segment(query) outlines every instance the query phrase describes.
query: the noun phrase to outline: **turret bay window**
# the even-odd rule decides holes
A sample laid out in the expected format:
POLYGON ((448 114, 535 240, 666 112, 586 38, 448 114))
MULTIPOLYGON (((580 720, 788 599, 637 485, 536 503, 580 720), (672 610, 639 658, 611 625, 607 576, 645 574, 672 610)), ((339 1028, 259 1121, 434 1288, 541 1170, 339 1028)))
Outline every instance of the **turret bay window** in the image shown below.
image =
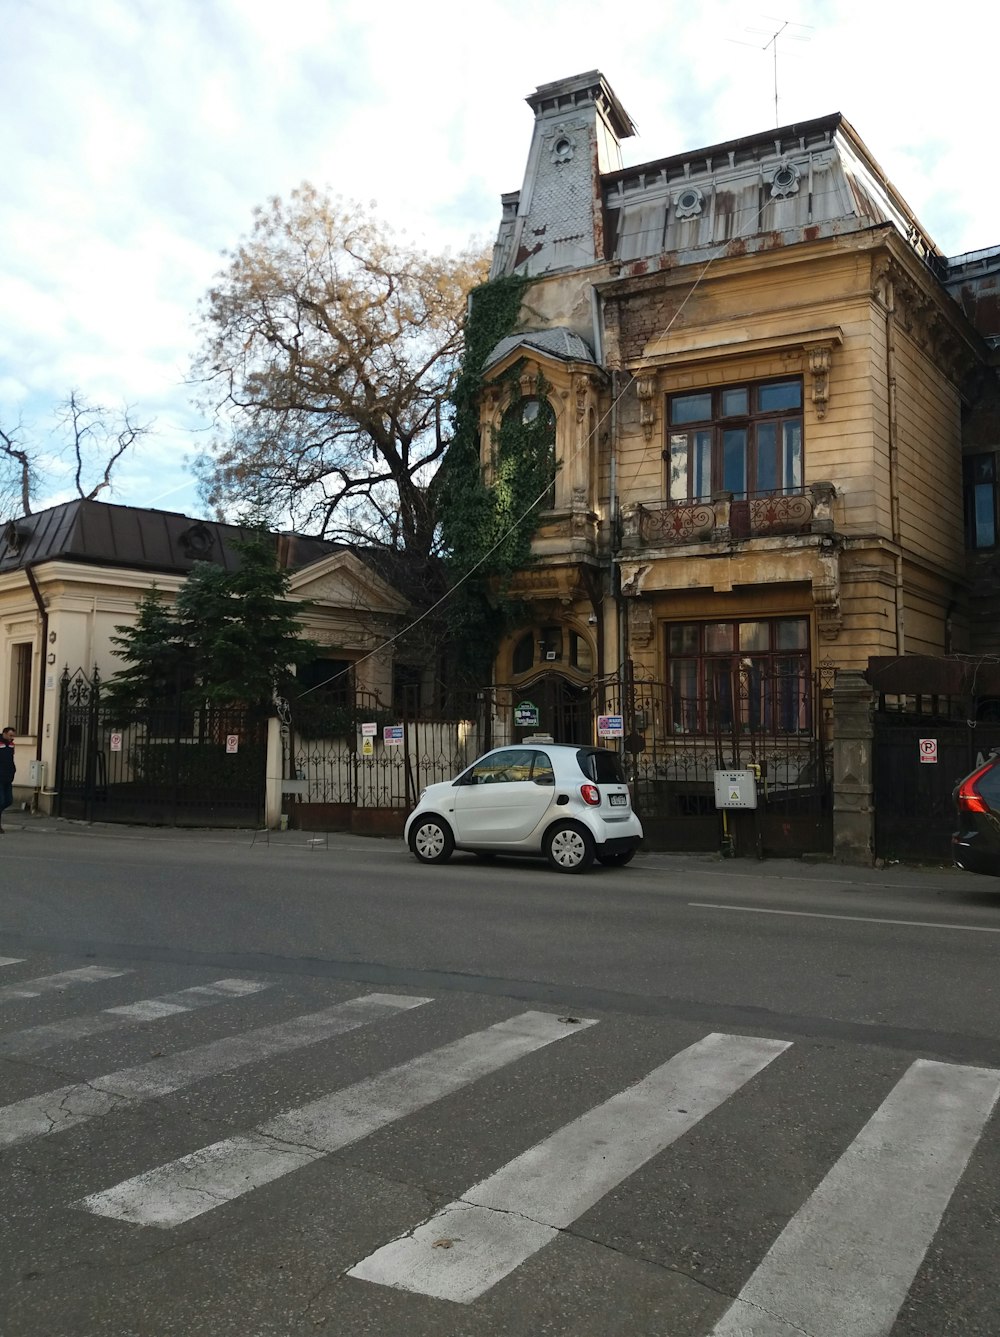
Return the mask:
POLYGON ((804 618, 765 619, 678 623, 667 626, 668 718, 672 733, 690 735, 739 732, 806 734, 812 730, 812 703, 808 620, 804 618))
POLYGON ((803 475, 802 384, 800 377, 676 394, 668 398, 668 449, 664 452, 668 469, 668 498, 675 502, 707 501, 718 491, 730 491, 736 501, 760 494, 783 494, 801 492, 803 475))

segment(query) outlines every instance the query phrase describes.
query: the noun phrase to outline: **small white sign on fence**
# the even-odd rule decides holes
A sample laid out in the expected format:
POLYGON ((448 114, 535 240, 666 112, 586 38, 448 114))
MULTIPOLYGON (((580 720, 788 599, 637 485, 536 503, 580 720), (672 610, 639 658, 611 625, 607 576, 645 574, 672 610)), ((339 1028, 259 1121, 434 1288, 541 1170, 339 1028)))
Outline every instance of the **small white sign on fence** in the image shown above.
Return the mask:
POLYGON ((113 732, 110 736, 110 751, 113 752, 122 752, 122 734, 119 732, 113 732))
POLYGON ((237 754, 239 745, 239 736, 235 734, 226 735, 226 754, 237 754))
POLYGON ((378 727, 376 722, 362 722, 360 728, 361 734, 363 738, 373 738, 377 736, 378 727))
POLYGON ((619 738, 624 736, 624 724, 622 715, 599 715, 597 719, 598 725, 598 736, 602 738, 619 738))
POLYGON ((919 759, 921 764, 937 764, 938 760, 938 743, 936 738, 923 738, 919 740, 919 759))
POLYGON ((403 744, 403 733, 404 727, 401 723, 397 725, 388 725, 383 727, 383 741, 386 746, 398 746, 403 744))

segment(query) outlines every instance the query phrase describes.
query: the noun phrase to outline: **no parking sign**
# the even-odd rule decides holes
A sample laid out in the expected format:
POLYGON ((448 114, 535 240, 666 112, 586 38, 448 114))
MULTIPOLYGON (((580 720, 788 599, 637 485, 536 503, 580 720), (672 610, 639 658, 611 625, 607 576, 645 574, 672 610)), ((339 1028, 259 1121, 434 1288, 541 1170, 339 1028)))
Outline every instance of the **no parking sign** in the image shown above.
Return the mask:
POLYGON ((931 738, 923 738, 919 740, 919 759, 921 764, 936 764, 938 761, 938 746, 937 739, 931 738))

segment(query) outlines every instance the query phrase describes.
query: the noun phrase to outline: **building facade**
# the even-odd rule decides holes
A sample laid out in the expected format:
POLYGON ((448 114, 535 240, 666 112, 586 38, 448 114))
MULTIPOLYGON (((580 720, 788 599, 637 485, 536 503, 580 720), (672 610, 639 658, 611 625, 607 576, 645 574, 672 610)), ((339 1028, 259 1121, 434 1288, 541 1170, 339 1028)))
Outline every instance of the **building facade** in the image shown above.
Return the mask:
MULTIPOLYGON (((624 674, 649 686, 639 732, 689 740, 742 730, 802 736, 815 732, 823 706, 819 671, 865 670, 870 656, 963 653, 975 645, 963 526, 962 420, 982 390, 991 350, 946 283, 950 267, 848 122, 838 114, 623 169, 619 145, 635 128, 607 81, 595 71, 541 87, 527 99, 535 118, 523 187, 505 197, 491 277, 519 274, 530 278, 517 326, 486 362, 481 414, 484 472, 490 474, 489 444, 512 406, 543 398, 552 418, 556 468, 553 491, 540 505, 532 565, 517 582, 533 618, 501 647, 495 675, 513 691, 555 703, 593 698, 592 683, 624 674)), ((593 709, 549 711, 549 726, 592 737, 593 709)))
MULTIPOLYGON (((53 805, 59 734, 60 686, 64 675, 97 673, 104 682, 123 666, 111 644, 116 627, 133 623, 140 599, 155 586, 170 601, 196 562, 214 562, 229 570, 239 563, 239 528, 173 513, 78 500, 9 522, 0 537, 0 700, 5 703, 3 724, 12 724, 17 735, 16 801, 30 801, 48 812, 53 805), (31 760, 42 763, 31 779, 31 760)), ((273 539, 279 563, 290 572, 289 598, 302 602, 302 632, 319 646, 320 656, 304 670, 311 686, 353 706, 356 696, 391 703, 393 690, 392 637, 404 623, 408 606, 395 590, 353 551, 341 545, 291 534, 274 534, 273 539)))

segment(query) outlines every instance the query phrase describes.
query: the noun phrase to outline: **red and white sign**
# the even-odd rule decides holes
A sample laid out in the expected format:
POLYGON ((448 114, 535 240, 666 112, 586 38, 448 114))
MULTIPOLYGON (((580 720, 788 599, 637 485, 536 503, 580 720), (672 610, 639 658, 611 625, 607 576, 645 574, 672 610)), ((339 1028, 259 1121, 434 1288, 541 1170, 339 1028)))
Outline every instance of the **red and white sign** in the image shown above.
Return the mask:
POLYGON ((234 754, 238 753, 239 737, 237 734, 226 735, 226 754, 234 754))
POLYGON ((119 732, 113 732, 110 736, 110 752, 122 752, 122 734, 119 732))
POLYGON ((938 744, 937 739, 931 738, 923 738, 919 740, 919 759, 921 764, 936 764, 938 761, 938 744))

